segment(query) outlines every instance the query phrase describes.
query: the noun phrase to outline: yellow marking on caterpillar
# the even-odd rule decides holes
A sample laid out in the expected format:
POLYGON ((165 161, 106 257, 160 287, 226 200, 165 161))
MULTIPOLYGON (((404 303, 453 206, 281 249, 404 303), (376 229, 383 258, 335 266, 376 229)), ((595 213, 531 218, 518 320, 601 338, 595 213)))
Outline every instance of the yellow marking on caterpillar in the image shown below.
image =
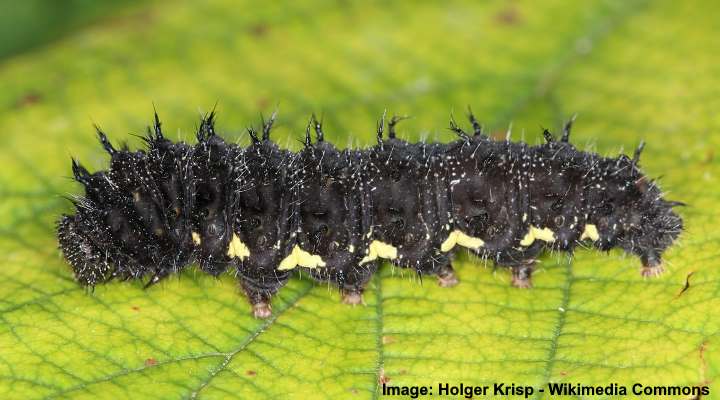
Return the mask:
POLYGON ((534 243, 535 240, 541 240, 547 242, 554 242, 556 239, 553 231, 547 227, 543 228, 539 228, 534 226, 530 226, 529 230, 520 242, 520 245, 525 247, 529 246, 534 243))
POLYGON ((322 260, 321 256, 312 254, 302 249, 297 245, 295 245, 290 254, 286 258, 282 260, 277 270, 290 270, 298 266, 309 268, 314 268, 325 267, 326 263, 322 260))
POLYGON ((531 245, 535 240, 532 229, 530 229, 521 241, 519 245, 524 246, 526 247, 531 245))
POLYGON ((538 240, 542 240, 546 242, 555 242, 555 237, 554 232, 550 229, 546 227, 544 228, 539 228, 531 225, 531 229, 533 237, 538 240))
POLYGON ((397 258, 397 248, 389 244, 376 240, 370 243, 367 254, 359 263, 360 266, 366 263, 377 259, 378 258, 384 258, 392 260, 397 258))
POLYGON ((586 224, 583 232, 580 238, 580 240, 591 239, 589 240, 595 241, 599 240, 599 234, 596 225, 592 224, 586 224))
POLYGON ((191 234, 192 240, 197 246, 201 245, 202 241, 200 235, 196 232, 192 232, 191 234))
POLYGON ((457 245, 458 245, 472 249, 476 249, 483 246, 484 242, 482 239, 470 236, 459 230, 455 230, 450 233, 448 237, 441 245, 441 252, 447 252, 453 249, 457 245))
POLYGON ((239 238, 234 232, 226 254, 231 258, 235 257, 241 260, 250 256, 250 252, 248 248, 239 238))

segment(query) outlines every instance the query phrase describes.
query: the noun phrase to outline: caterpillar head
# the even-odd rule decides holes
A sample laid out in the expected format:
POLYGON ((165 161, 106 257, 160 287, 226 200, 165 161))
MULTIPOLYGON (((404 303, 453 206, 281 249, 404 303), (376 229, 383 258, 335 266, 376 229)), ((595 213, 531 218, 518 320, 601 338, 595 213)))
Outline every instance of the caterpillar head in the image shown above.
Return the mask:
POLYGON ((95 225, 90 221, 86 221, 78 214, 71 216, 63 215, 57 225, 57 232, 60 248, 65 258, 72 267, 76 280, 84 286, 93 286, 111 278, 112 268, 106 254, 103 250, 103 242, 97 243, 97 237, 92 235, 95 225))
POLYGON ((148 251, 147 244, 151 243, 149 233, 142 226, 134 209, 132 199, 118 190, 116 184, 110 180, 107 174, 103 172, 90 173, 73 159, 73 171, 75 179, 85 187, 85 197, 73 199, 77 213, 73 216, 63 216, 58 223, 58 233, 62 252, 73 268, 77 280, 85 285, 93 286, 97 283, 117 277, 123 279, 138 278, 145 273, 147 265, 156 265, 154 257, 157 251, 148 251))

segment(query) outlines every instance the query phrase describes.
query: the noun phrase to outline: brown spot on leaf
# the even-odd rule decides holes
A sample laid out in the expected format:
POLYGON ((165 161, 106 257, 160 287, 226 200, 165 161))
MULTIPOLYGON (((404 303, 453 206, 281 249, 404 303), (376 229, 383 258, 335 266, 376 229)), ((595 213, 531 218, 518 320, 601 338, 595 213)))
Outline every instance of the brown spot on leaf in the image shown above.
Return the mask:
MULTIPOLYGON (((705 354, 708 345, 708 341, 703 341, 699 347, 700 369, 700 384, 694 387, 699 388, 707 387, 711 382, 707 377, 707 370, 708 368, 707 361, 705 358, 705 354)), ((698 400, 702 398, 702 394, 698 394, 689 398, 689 399, 694 400, 698 400)))
POLYGON ((17 99, 14 104, 15 108, 22 108, 36 104, 43 100, 43 96, 39 93, 34 91, 29 91, 17 99))
POLYGON ((498 12, 495 16, 495 21, 499 24, 509 26, 517 25, 521 22, 522 18, 518 9, 514 5, 509 5, 498 12))
POLYGON ((267 108, 270 104, 270 101, 266 98, 265 97, 257 99, 256 103, 258 107, 258 108, 263 109, 267 108))
POLYGON ((391 344, 395 342, 395 338, 392 336, 387 336, 387 335, 382 337, 382 341, 383 345, 391 344))
POLYGON ((157 365, 157 363, 158 363, 156 359, 151 357, 152 358, 147 358, 144 363, 146 367, 149 367, 157 365))
POLYGON ((102 22, 102 27, 106 29, 140 30, 145 30, 154 25, 154 21, 157 19, 157 14, 144 9, 142 12, 119 13, 112 18, 109 18, 102 22))
POLYGON ((256 37, 262 37, 266 36, 269 30, 269 26, 267 24, 263 23, 257 23, 249 28, 249 30, 250 34, 256 37))
POLYGON ((391 380, 385 373, 384 369, 381 368, 379 372, 378 379, 378 381, 379 385, 383 385, 387 384, 391 380))
POLYGON ((248 370, 244 373, 248 376, 256 376, 257 374, 257 372, 253 370, 248 370))
POLYGON ((709 344, 707 340, 700 344, 699 352, 699 356, 701 364, 701 370, 700 368, 701 375, 702 385, 708 385, 711 381, 707 379, 707 374, 708 366, 707 361, 705 358, 705 353, 709 344))
POLYGON ((704 164, 709 164, 713 162, 714 158, 714 150, 710 149, 709 149, 706 154, 705 158, 703 161, 704 164))
POLYGON ((132 310, 137 312, 141 310, 140 309, 138 306, 132 306, 131 308, 132 310))

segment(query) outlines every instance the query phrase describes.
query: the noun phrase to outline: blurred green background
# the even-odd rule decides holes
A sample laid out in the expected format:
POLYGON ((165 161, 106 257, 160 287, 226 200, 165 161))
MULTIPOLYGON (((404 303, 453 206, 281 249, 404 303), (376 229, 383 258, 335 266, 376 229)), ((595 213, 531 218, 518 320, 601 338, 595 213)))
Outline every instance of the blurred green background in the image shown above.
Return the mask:
POLYGON ((231 1, 0 1, 0 329, 0 398, 379 398, 380 382, 402 385, 517 383, 539 388, 551 382, 710 386, 713 399, 720 361, 718 208, 719 192, 717 150, 720 140, 719 7, 713 2, 591 0, 587 1, 339 1, 271 2, 231 1), (562 121, 578 113, 572 140, 578 148, 613 156, 648 141, 641 165, 675 199, 691 204, 681 211, 688 230, 666 256, 668 272, 660 279, 644 280, 639 275, 639 260, 614 251, 607 254, 579 249, 572 262, 565 255, 545 255, 531 291, 509 288, 509 273, 462 255, 456 264, 462 284, 450 291, 386 265, 367 289, 364 308, 342 306, 335 291, 304 278, 293 279, 274 302, 275 319, 254 320, 230 273, 215 280, 192 269, 147 291, 138 282, 106 284, 89 293, 77 286, 56 248, 54 221, 72 208, 62 196, 82 190, 69 179, 71 154, 93 169, 106 168, 107 158, 96 142, 91 123, 98 123, 115 142, 128 141, 135 147, 156 106, 168 136, 191 141, 200 116, 218 103, 218 130, 230 140, 248 143, 242 131, 279 105, 277 141, 296 150, 310 112, 325 114, 326 137, 341 146, 372 144, 376 120, 384 110, 413 117, 399 125, 399 135, 412 140, 452 140, 447 121, 452 110, 459 120, 469 104, 493 136, 502 139, 511 124, 514 140, 540 143, 540 125, 557 131, 562 121))
POLYGON ((83 0, 65 0, 61 1, 41 0, 14 1, 4 0, 0 2, 0 39, 0 58, 4 59, 20 53, 29 51, 61 39, 63 37, 111 15, 115 11, 134 3, 139 4, 138 0, 107 0, 103 1, 83 0))

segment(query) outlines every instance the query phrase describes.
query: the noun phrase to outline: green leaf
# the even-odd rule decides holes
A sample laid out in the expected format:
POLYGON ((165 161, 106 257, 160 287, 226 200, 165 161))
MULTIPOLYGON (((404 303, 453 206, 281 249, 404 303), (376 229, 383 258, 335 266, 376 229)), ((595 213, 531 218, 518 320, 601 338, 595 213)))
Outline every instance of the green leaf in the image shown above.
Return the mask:
POLYGON ((0 131, 3 139, 0 160, 0 398, 378 398, 381 379, 395 385, 411 385, 515 383, 539 388, 549 382, 633 385, 712 385, 720 371, 720 255, 718 225, 720 120, 720 66, 716 25, 720 17, 714 4, 598 0, 585 2, 448 2, 361 3, 321 1, 266 4, 217 0, 205 2, 163 2, 131 7, 36 50, 4 60, 0 66, 0 131), (463 256, 455 263, 462 283, 454 289, 439 288, 431 277, 420 282, 413 274, 385 266, 366 291, 364 307, 341 305, 336 291, 303 277, 293 279, 274 301, 274 316, 267 321, 255 320, 232 275, 214 279, 193 269, 146 291, 139 282, 106 284, 89 293, 76 284, 56 248, 54 220, 72 207, 61 196, 81 191, 69 178, 71 154, 95 169, 105 168, 108 160, 95 142, 91 122, 98 122, 114 141, 139 142, 127 133, 142 133, 156 104, 167 131, 190 139, 201 113, 218 101, 219 128, 227 138, 247 143, 240 131, 280 103, 280 143, 296 149, 309 113, 324 111, 328 138, 342 146, 371 143, 375 121, 384 110, 414 117, 398 126, 401 134, 412 139, 451 140, 446 121, 450 109, 460 114, 469 103, 493 134, 501 137, 512 121, 514 140, 541 141, 539 125, 555 127, 575 112, 578 116, 572 139, 578 146, 610 155, 634 148, 642 138, 649 142, 641 163, 648 175, 659 177, 670 198, 691 204, 680 211, 688 228, 666 257, 668 272, 659 279, 642 279, 639 259, 578 249, 572 262, 563 254, 545 254, 531 290, 512 289, 508 272, 463 256))
POLYGON ((26 51, 50 42, 73 30, 88 24, 102 16, 128 3, 136 0, 108 0, 100 2, 91 0, 66 0, 62 1, 44 0, 27 0, 20 2, 9 0, 0 0, 0 5, 3 11, 0 15, 0 35, 3 39, 0 43, 0 58, 26 51))

